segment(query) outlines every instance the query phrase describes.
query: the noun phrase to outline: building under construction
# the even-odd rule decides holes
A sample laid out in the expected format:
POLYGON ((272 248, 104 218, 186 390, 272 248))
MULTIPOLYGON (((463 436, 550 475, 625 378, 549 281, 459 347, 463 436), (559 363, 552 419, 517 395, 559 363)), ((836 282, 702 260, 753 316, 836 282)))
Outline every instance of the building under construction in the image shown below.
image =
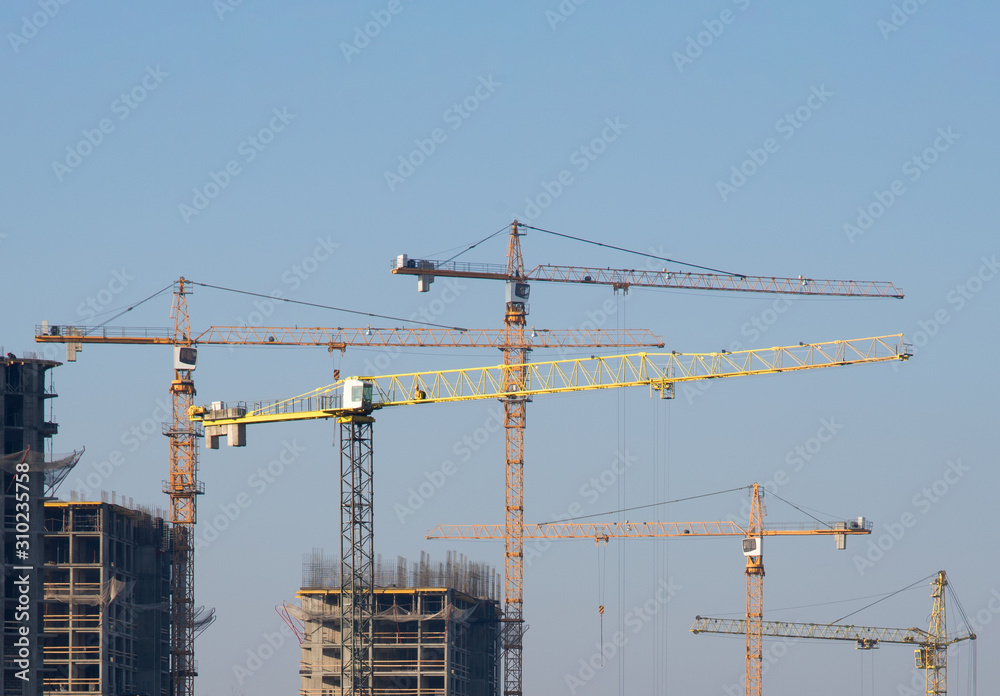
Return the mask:
MULTIPOLYGON (((379 557, 375 565, 372 686, 375 696, 494 696, 498 693, 499 667, 500 606, 498 597, 502 582, 490 565, 468 562, 464 557, 449 553, 446 562, 433 564, 423 552, 420 561, 411 565, 402 557, 390 563, 379 557)), ((341 585, 339 560, 316 550, 304 560, 302 588, 297 594, 301 604, 289 610, 301 628, 301 696, 341 696, 341 585)))
POLYGON ((44 412, 47 401, 56 396, 49 371, 61 363, 29 357, 19 357, 0 351, 0 479, 2 483, 0 494, 0 545, 3 549, 2 570, 2 603, 3 629, 0 633, 0 692, 6 696, 36 696, 41 654, 38 640, 41 632, 40 612, 41 578, 38 571, 43 557, 42 521, 43 517, 42 502, 66 475, 79 458, 80 453, 75 452, 65 457, 46 455, 48 441, 58 430, 58 425, 44 412))
POLYGON ((170 565, 169 531, 162 512, 115 503, 111 502, 50 501, 45 503, 44 630, 44 693, 65 695, 98 693, 108 696, 167 696, 170 692, 170 565))

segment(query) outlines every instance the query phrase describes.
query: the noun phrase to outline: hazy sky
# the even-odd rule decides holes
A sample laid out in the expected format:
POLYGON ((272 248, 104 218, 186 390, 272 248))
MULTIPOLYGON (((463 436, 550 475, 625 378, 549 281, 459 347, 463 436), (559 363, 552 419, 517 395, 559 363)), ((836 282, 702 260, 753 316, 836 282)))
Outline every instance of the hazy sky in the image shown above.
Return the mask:
MULTIPOLYGON (((31 351, 38 322, 96 324, 184 277, 205 283, 397 317, 389 321, 197 288, 189 301, 193 325, 393 326, 415 317, 462 327, 500 327, 504 315, 501 283, 438 280, 427 295, 388 271, 396 254, 443 259, 518 219, 545 229, 744 274, 894 281, 905 300, 807 300, 753 295, 533 285, 529 323, 539 328, 650 328, 678 352, 761 347, 904 332, 916 348, 910 362, 720 382, 679 392, 674 402, 651 401, 644 390, 538 398, 530 405, 526 438, 526 521, 546 521, 577 507, 590 514, 761 483, 823 519, 868 516, 876 529, 835 554, 832 539, 777 539, 766 544, 765 617, 829 622, 945 568, 976 628, 984 657, 1000 650, 1000 566, 988 531, 998 483, 995 370, 967 356, 1000 345, 997 327, 997 76, 996 7, 976 2, 712 3, 420 3, 407 0, 343 3, 212 0, 169 4, 14 0, 0 9, 3 159, 0 175, 0 342, 8 352, 31 351)), ((742 640, 689 634, 694 615, 741 615, 746 587, 738 539, 612 544, 603 563, 591 542, 563 542, 537 553, 526 567, 525 689, 530 694, 735 693, 744 680, 742 640), (627 645, 599 665, 600 603, 604 603, 604 639, 622 630, 627 645), (635 614, 665 583, 674 595, 646 620, 635 614)), ((273 609, 299 587, 302 553, 339 546, 334 425, 313 422, 250 428, 248 448, 202 452, 196 602, 217 608, 219 619, 197 642, 200 695, 296 693, 299 653, 273 609)), ((504 448, 494 401, 380 413, 376 427, 376 551, 388 558, 456 550, 503 569, 500 543, 426 541, 425 530, 441 522, 502 522, 504 448), (446 480, 426 497, 418 492, 447 468, 446 480)), ((160 431, 171 373, 170 349, 92 345, 55 373, 56 452, 87 446, 87 454, 59 492, 98 496, 103 488, 166 508, 167 444, 160 431)), ((292 396, 346 375, 496 364, 493 350, 349 350, 342 356, 313 348, 204 348, 196 374, 199 402, 292 396)), ((915 674, 910 647, 888 646, 872 654, 815 642, 773 648, 764 687, 775 696, 814 692, 906 693, 915 674)), ((523 240, 525 262, 640 268, 648 259, 531 232, 523 240)), ((850 618, 859 625, 927 626, 931 587, 925 582, 850 618)), ((728 494, 624 515, 679 520, 744 518, 745 493, 728 494)), ((169 326, 167 292, 111 323, 126 326, 169 326)), ((459 258, 502 264, 503 234, 459 258)), ((952 693, 967 687, 970 649, 952 654, 952 693)), ((770 496, 768 520, 809 522, 808 517, 770 496)), ((997 669, 985 658, 978 673, 980 694, 1000 691, 997 669)))

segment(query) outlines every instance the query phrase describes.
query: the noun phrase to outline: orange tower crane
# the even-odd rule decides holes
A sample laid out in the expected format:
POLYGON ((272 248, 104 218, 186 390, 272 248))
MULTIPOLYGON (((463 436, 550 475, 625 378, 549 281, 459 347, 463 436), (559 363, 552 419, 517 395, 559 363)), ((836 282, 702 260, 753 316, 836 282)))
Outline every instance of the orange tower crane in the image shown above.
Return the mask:
MULTIPOLYGON (((970 628, 966 633, 949 636, 947 628, 945 591, 949 584, 944 570, 937 573, 933 582, 931 616, 928 631, 917 628, 887 628, 834 624, 779 622, 762 622, 758 630, 762 636, 855 641, 858 649, 869 650, 878 648, 880 643, 904 644, 917 646, 914 652, 916 669, 925 670, 925 693, 929 696, 947 696, 947 650, 950 645, 967 640, 976 640, 977 636, 970 628)), ((744 634, 751 630, 748 620, 729 620, 698 616, 690 631, 696 633, 744 634)))
MULTIPOLYGON (((748 524, 744 527, 730 521, 714 522, 573 523, 561 522, 524 526, 524 539, 592 539, 606 542, 612 538, 712 537, 743 536, 743 552, 746 557, 746 619, 741 622, 746 641, 746 696, 760 696, 763 652, 763 581, 764 575, 762 545, 764 536, 835 536, 838 551, 846 549, 846 535, 871 534, 872 525, 862 517, 850 521, 822 522, 818 526, 796 525, 764 525, 764 491, 757 482, 750 487, 751 507, 748 524)), ((503 539, 503 530, 501 525, 440 525, 428 532, 427 539, 503 539)))
MULTIPOLYGON (((719 272, 688 273, 666 270, 646 270, 544 265, 525 271, 520 240, 527 229, 580 241, 585 240, 520 224, 515 220, 510 226, 506 266, 420 259, 399 255, 393 262, 392 273, 418 276, 418 292, 428 292, 435 277, 501 280, 506 283, 505 340, 501 347, 505 365, 512 366, 528 363, 530 347, 524 339, 531 281, 574 283, 611 286, 615 291, 627 292, 630 287, 645 287, 787 294, 809 296, 848 296, 902 298, 903 293, 890 282, 763 277, 719 272)), ((503 401, 506 452, 505 525, 505 589, 502 646, 504 657, 503 696, 522 695, 523 610, 523 514, 525 399, 507 399, 503 401)), ((512 368, 507 374, 509 391, 517 391, 524 386, 525 371, 512 368)), ((601 242, 602 247, 623 251, 630 251, 601 242)), ((715 269, 684 264, 707 272, 715 269)), ((651 257, 661 261, 680 263, 661 257, 651 257)))
MULTIPOLYGON (((906 360, 911 354, 899 335, 757 350, 702 354, 641 354, 553 361, 373 377, 352 377, 283 401, 227 404, 219 401, 210 408, 194 407, 191 419, 203 422, 214 447, 226 436, 230 445, 245 446, 247 424, 335 418, 341 425, 341 579, 342 583, 341 658, 339 665, 326 669, 322 676, 340 680, 328 684, 343 694, 371 694, 373 681, 373 618, 371 601, 374 591, 373 563, 373 477, 372 412, 385 407, 493 399, 523 401, 537 395, 638 386, 645 386, 663 398, 671 398, 675 383, 718 378, 801 371, 844 365, 906 360), (518 388, 511 387, 511 372, 524 376, 518 388)), ((867 533, 846 527, 829 532, 841 538, 848 533, 867 533)), ((732 523, 728 523, 730 535, 748 533, 732 523)), ((501 536, 500 527, 493 528, 494 538, 507 538, 506 522, 501 536)), ((520 526, 518 539, 523 539, 524 525, 520 526)))
MULTIPOLYGON (((505 332, 498 330, 472 330, 456 328, 360 328, 213 326, 195 335, 191 332, 187 298, 195 285, 210 287, 181 277, 173 285, 172 308, 173 327, 137 327, 50 325, 46 322, 36 327, 35 342, 67 344, 67 361, 74 362, 85 344, 164 345, 174 346, 173 377, 170 386, 173 419, 162 428, 170 443, 169 477, 162 485, 170 500, 172 530, 171 619, 171 672, 174 696, 191 696, 197 671, 194 657, 194 641, 197 634, 194 598, 193 526, 197 520, 197 496, 204 493, 204 485, 198 479, 198 440, 203 434, 188 416, 196 391, 193 378, 199 345, 300 346, 319 346, 342 351, 351 346, 449 347, 499 347, 509 341, 505 332)), ((573 348, 622 346, 663 346, 663 339, 646 330, 595 331, 541 330, 534 332, 529 343, 531 348, 573 348)))

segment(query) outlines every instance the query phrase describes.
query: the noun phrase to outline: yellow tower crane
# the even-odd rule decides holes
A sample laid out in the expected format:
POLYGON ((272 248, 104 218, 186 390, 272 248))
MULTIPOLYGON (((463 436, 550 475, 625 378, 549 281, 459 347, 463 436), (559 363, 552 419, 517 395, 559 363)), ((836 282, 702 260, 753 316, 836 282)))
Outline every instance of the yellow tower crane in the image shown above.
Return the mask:
MULTIPOLYGON (((527 364, 531 348, 526 339, 526 318, 529 313, 530 281, 611 286, 624 292, 633 287, 787 294, 805 296, 849 296, 903 298, 902 291, 889 282, 765 277, 730 273, 646 253, 638 254, 661 266, 664 262, 693 268, 700 272, 675 271, 666 269, 619 269, 557 265, 540 265, 526 270, 521 251, 521 238, 529 230, 629 253, 638 253, 618 246, 591 241, 522 224, 516 220, 510 225, 506 265, 417 259, 401 254, 393 261, 391 273, 417 276, 419 292, 427 292, 436 277, 500 280, 506 282, 506 302, 504 318, 504 341, 500 348, 509 370, 505 373, 507 391, 516 392, 523 388, 527 373, 517 365, 527 364)), ((524 430, 526 422, 526 400, 518 398, 504 399, 504 425, 506 450, 505 525, 505 586, 502 649, 504 657, 503 696, 521 696, 523 665, 523 544, 524 430)), ((505 231, 503 229, 469 247, 466 251, 505 231)))
MULTIPOLYGON (((211 408, 192 407, 190 419, 203 422, 211 447, 217 447, 222 436, 233 446, 245 446, 247 424, 334 418, 340 423, 341 471, 341 558, 342 600, 341 661, 338 673, 341 694, 370 694, 372 681, 373 589, 373 503, 372 412, 386 407, 492 399, 521 402, 536 395, 643 386, 665 398, 671 398, 676 383, 707 379, 801 371, 835 366, 905 360, 911 355, 899 335, 723 353, 651 353, 575 359, 371 377, 352 377, 286 400, 253 404, 216 402, 211 408), (512 384, 511 373, 522 375, 516 385, 512 384)), ((761 533, 758 522, 737 534, 761 533)), ((523 541, 524 523, 518 527, 518 539, 523 541)), ((830 533, 865 533, 846 529, 830 533)), ((509 538, 506 522, 502 537, 496 538, 509 538)))
MULTIPOLYGON (((917 646, 914 652, 916 669, 925 670, 925 693, 929 696, 947 696, 947 651, 949 646, 962 641, 976 639, 976 634, 969 629, 966 633, 949 636, 947 626, 945 591, 948 586, 947 574, 942 570, 937 573, 932 583, 932 596, 933 604, 928 631, 917 628, 886 628, 833 624, 778 622, 763 622, 761 628, 763 636, 855 641, 858 649, 870 650, 878 647, 880 643, 903 644, 917 646)), ((730 620, 698 616, 690 630, 694 633, 742 634, 749 631, 749 622, 742 620, 730 620)))
MULTIPOLYGON (((174 327, 140 327, 53 325, 44 322, 35 328, 36 343, 66 343, 68 361, 73 362, 84 345, 107 344, 158 346, 165 345, 174 347, 173 377, 171 381, 172 419, 162 430, 169 439, 169 475, 162 488, 170 497, 172 531, 171 616, 171 668, 172 696, 192 696, 197 672, 193 645, 198 632, 194 599, 193 525, 197 522, 197 496, 204 493, 204 485, 198 479, 198 440, 203 434, 188 416, 196 392, 193 376, 197 363, 197 346, 209 345, 278 346, 316 346, 343 351, 349 346, 384 346, 448 348, 504 346, 508 338, 503 330, 473 330, 458 328, 361 328, 213 326, 199 333, 192 333, 187 302, 194 286, 227 290, 181 277, 173 285, 171 316, 174 327)), ((627 346, 663 347, 663 339, 646 330, 538 330, 530 337, 530 348, 569 348, 627 346)))

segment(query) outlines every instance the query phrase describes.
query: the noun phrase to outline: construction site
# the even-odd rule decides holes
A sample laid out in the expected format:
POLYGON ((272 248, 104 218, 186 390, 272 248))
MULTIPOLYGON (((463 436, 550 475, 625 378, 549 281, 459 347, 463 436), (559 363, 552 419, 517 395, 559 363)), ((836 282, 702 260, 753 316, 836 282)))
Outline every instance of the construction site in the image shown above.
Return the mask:
MULTIPOLYGON (((744 516, 716 521, 628 521, 629 508, 535 523, 525 520, 525 435, 527 404, 565 394, 640 389, 655 401, 673 401, 679 389, 701 382, 907 361, 914 352, 900 335, 707 353, 663 352, 665 340, 648 329, 537 330, 527 322, 532 283, 593 284, 624 294, 635 287, 806 296, 900 299, 904 295, 893 283, 747 276, 705 272, 524 265, 520 244, 528 231, 545 232, 516 222, 491 236, 507 235, 507 264, 493 265, 396 257, 390 269, 393 275, 415 276, 418 292, 428 292, 439 277, 501 281, 506 291, 500 329, 211 326, 193 330, 187 301, 194 288, 230 290, 181 278, 153 297, 170 293, 173 328, 38 324, 35 342, 62 344, 71 363, 83 349, 104 344, 167 346, 173 350, 173 369, 162 376, 172 398, 171 420, 161 426, 168 443, 163 486, 170 509, 145 508, 113 493, 99 500, 59 499, 55 491, 84 454, 53 455, 50 441, 59 428, 44 412, 56 395, 50 374, 61 362, 9 354, 0 362, 5 564, 3 694, 105 694, 109 696, 192 696, 199 671, 195 639, 214 624, 215 610, 196 603, 198 497, 211 495, 198 476, 202 451, 247 447, 262 423, 334 422, 339 489, 329 552, 317 548, 303 558, 301 585, 275 601, 277 614, 298 643, 301 696, 522 696, 525 663, 539 657, 526 654, 525 564, 533 545, 575 539, 598 546, 600 575, 606 572, 600 549, 638 539, 727 538, 743 547, 746 613, 739 619, 697 617, 690 632, 737 635, 745 644, 743 694, 759 696, 764 692, 765 642, 772 637, 853 641, 864 651, 895 642, 915 647, 914 665, 923 673, 926 695, 947 695, 948 647, 977 638, 959 603, 960 626, 949 625, 945 599, 952 589, 943 570, 910 587, 931 585, 932 606, 926 626, 906 628, 765 621, 763 544, 768 537, 828 536, 838 551, 874 533, 867 516, 777 524, 766 522, 766 495, 806 512, 763 485, 743 482, 718 493, 740 492, 747 502, 744 516), (500 567, 450 551, 388 561, 379 554, 375 520, 388 513, 374 491, 379 465, 374 434, 383 413, 479 401, 499 402, 502 407, 504 499, 502 524, 439 524, 425 534, 431 540, 494 540, 503 550, 500 567), (342 378, 309 392, 279 400, 195 401, 194 376, 202 346, 311 346, 342 354, 354 347, 499 348, 502 365, 342 378), (545 349, 600 350, 602 354, 545 361, 531 355, 545 349)), ((606 643, 602 579, 599 646, 600 667, 625 643, 621 630, 606 643)), ((579 672, 564 679, 571 692, 586 682, 586 662, 579 672)), ((644 508, 679 502, 646 498, 644 508)), ((671 600, 672 589, 652 606, 671 600)), ((266 539, 256 553, 267 555, 266 539)))
POLYGON ((656 2, 425 3, 410 0, 156 3, 17 0, 0 4, 4 39, 0 229, 0 696, 975 696, 1000 693, 1000 673, 985 656, 1000 652, 1000 555, 992 553, 1000 410, 990 352, 1000 343, 996 175, 1000 3, 893 0, 866 3, 656 2))

